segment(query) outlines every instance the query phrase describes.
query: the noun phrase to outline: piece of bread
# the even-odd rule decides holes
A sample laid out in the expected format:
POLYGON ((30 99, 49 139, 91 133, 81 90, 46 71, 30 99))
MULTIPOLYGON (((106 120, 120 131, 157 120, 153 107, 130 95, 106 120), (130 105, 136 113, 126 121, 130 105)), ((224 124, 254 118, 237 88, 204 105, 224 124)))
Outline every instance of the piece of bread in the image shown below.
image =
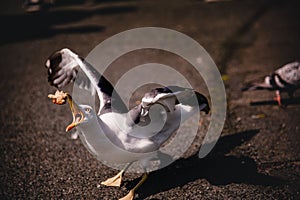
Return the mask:
POLYGON ((52 99, 52 102, 55 104, 61 105, 66 103, 67 93, 65 93, 62 91, 57 90, 55 93, 56 94, 50 94, 49 93, 48 98, 52 99))

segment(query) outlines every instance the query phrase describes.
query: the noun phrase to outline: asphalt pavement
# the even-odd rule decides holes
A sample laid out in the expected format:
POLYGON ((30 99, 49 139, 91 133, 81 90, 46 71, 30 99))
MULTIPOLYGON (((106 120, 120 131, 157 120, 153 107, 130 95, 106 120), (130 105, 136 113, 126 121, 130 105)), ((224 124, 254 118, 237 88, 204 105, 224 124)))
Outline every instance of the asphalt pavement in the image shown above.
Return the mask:
MULTIPOLYGON (((21 6, 21 1, 1 2, 0 77, 1 112, 0 117, 0 199, 118 199, 127 193, 139 179, 139 174, 130 173, 125 175, 124 182, 120 188, 101 187, 100 182, 116 174, 117 171, 106 166, 93 157, 84 147, 80 140, 73 140, 64 130, 72 118, 67 106, 57 106, 52 104, 46 96, 56 90, 47 83, 47 74, 44 64, 51 53, 62 48, 67 47, 84 57, 97 45, 106 39, 125 30, 142 27, 164 27, 184 33, 200 43, 213 59, 222 74, 226 90, 228 110, 225 125, 220 138, 212 152, 205 158, 199 159, 196 154, 203 138, 202 129, 189 150, 184 156, 169 166, 151 173, 148 180, 137 192, 136 199, 299 199, 300 179, 300 91, 296 92, 292 101, 283 93, 283 102, 288 106, 280 108, 273 99, 275 92, 263 91, 241 93, 240 89, 246 82, 268 74, 285 63, 300 59, 300 50, 299 2, 295 0, 229 0, 209 2, 198 0, 181 0, 166 1, 144 0, 96 0, 82 1, 59 0, 46 11, 39 13, 25 13, 21 6)), ((194 87, 208 96, 204 83, 197 78, 185 61, 163 52, 146 50, 131 57, 130 54, 114 62, 110 71, 112 83, 116 81, 125 71, 139 64, 150 62, 160 62, 173 66, 186 76, 194 87)), ((206 116, 203 123, 204 129, 210 118, 206 116)))

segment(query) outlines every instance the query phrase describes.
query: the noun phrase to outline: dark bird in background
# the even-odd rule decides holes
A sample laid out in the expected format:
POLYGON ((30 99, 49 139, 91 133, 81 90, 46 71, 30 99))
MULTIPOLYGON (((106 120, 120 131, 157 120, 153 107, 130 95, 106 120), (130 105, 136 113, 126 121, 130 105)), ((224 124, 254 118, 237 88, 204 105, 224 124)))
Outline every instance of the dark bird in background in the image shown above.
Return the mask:
POLYGON ((280 93, 283 92, 287 92, 290 97, 292 98, 295 91, 300 88, 300 62, 296 61, 284 65, 269 75, 265 77, 263 81, 258 82, 254 81, 247 84, 242 88, 242 91, 264 90, 267 90, 276 91, 276 95, 275 99, 278 103, 278 105, 282 105, 280 93))

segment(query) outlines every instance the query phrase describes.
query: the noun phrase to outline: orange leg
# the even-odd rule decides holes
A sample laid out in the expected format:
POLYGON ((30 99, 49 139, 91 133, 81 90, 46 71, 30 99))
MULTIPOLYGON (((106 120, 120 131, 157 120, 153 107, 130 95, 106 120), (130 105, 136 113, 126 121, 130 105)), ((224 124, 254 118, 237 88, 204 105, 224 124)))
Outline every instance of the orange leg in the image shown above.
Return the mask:
POLYGON ((139 182, 135 187, 131 190, 130 191, 127 195, 120 199, 118 200, 132 200, 134 199, 135 191, 145 182, 148 177, 148 173, 144 173, 141 180, 139 182))
POLYGON ((275 99, 278 103, 279 106, 283 106, 282 105, 281 99, 280 92, 279 90, 276 90, 276 95, 275 99))

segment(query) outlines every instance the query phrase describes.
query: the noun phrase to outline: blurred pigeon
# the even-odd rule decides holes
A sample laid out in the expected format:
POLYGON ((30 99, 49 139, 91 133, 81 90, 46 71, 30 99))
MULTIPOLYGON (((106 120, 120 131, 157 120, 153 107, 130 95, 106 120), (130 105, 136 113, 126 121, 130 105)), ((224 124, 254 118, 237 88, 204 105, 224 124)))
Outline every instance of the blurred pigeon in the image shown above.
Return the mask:
POLYGON ((300 88, 300 63, 297 61, 286 64, 269 75, 265 77, 264 81, 258 82, 252 82, 245 85, 246 86, 242 88, 242 91, 262 90, 264 89, 271 90, 275 90, 276 92, 276 96, 275 100, 277 101, 279 105, 282 105, 281 99, 280 92, 287 92, 290 97, 292 98, 295 91, 296 90, 300 88))

